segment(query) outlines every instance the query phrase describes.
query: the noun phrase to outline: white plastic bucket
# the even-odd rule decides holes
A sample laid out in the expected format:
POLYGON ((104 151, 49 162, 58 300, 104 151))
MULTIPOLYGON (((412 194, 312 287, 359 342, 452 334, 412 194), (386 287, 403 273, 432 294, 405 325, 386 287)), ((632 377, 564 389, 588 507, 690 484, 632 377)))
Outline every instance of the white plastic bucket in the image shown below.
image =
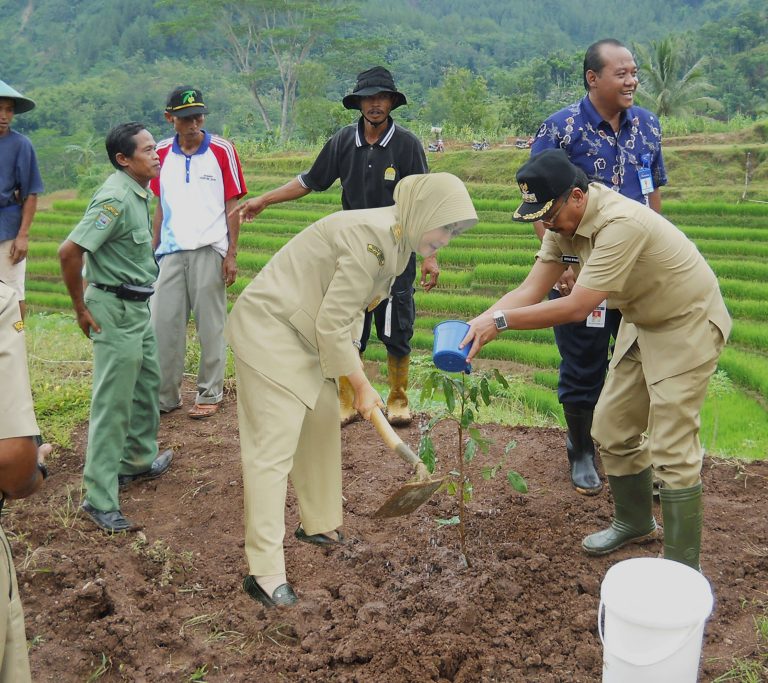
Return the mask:
POLYGON ((598 630, 604 648, 603 669, 603 683, 696 683, 704 626, 713 608, 713 597, 709 581, 700 573, 681 563, 657 558, 635 558, 618 563, 609 569, 602 583, 598 622, 598 630))

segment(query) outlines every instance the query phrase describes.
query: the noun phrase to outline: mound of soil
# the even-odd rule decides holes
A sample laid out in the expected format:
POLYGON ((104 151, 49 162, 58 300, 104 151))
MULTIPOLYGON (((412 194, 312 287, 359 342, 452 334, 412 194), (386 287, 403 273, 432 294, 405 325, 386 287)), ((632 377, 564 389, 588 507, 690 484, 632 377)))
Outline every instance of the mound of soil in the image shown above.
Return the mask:
MULTIPOLYGON (((160 480, 134 485, 122 494, 124 514, 144 525, 143 533, 106 536, 77 514, 85 433, 79 435, 75 451, 61 453, 41 494, 9 505, 3 519, 16 557, 34 681, 241 681, 322 681, 372 683, 567 681, 600 681, 603 656, 596 626, 601 580, 609 566, 628 557, 659 555, 661 543, 630 547, 605 558, 588 558, 579 550, 582 536, 609 523, 612 507, 609 492, 587 499, 571 490, 565 463, 563 431, 487 425, 480 431, 494 443, 488 463, 497 461, 510 439, 516 442, 508 464, 525 476, 531 491, 525 496, 512 491, 502 476, 486 482, 477 473, 468 526, 470 569, 460 561, 456 527, 439 527, 434 520, 456 514, 452 500, 440 493, 411 516, 381 521, 369 516, 407 477, 407 467, 383 445, 369 423, 355 423, 342 431, 347 545, 327 551, 296 541, 291 533, 298 523, 297 505, 290 495, 286 514, 288 575, 301 600, 293 609, 266 610, 242 593, 241 582, 247 570, 243 552, 242 489, 234 397, 227 395, 218 416, 195 423, 181 410, 162 418, 160 441, 177 452, 172 470, 160 480)), ((706 628, 701 677, 708 682, 730 668, 732 658, 756 652, 755 600, 764 599, 768 572, 768 464, 742 466, 706 460, 703 475, 706 490, 703 568, 716 594, 715 610, 706 628)), ((442 472, 449 470, 456 434, 441 424, 435 434, 442 472)), ((418 423, 399 432, 410 445, 418 442, 418 423)))

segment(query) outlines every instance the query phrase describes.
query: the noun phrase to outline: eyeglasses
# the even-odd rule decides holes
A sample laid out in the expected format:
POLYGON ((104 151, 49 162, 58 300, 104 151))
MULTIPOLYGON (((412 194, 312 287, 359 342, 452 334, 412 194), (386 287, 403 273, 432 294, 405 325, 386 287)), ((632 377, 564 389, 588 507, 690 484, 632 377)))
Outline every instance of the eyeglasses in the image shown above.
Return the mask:
POLYGON ((572 187, 567 190, 567 194, 563 195, 565 199, 561 204, 557 210, 548 218, 541 220, 542 224, 547 227, 553 227, 556 219, 570 198, 573 189, 572 187))

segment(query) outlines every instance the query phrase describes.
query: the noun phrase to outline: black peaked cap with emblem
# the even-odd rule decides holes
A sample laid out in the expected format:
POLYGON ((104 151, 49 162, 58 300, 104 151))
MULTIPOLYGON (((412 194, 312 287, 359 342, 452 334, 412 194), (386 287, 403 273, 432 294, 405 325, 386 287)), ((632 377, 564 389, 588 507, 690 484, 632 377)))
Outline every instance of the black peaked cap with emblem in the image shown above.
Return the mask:
POLYGON ((354 91, 343 98, 342 103, 346 109, 360 109, 360 98, 375 95, 381 92, 386 92, 394 94, 392 109, 408 104, 405 95, 397 91, 392 74, 385 67, 377 66, 357 74, 357 82, 354 91))
POLYGON ((551 208, 555 201, 574 185, 580 170, 569 161, 565 150, 558 148, 546 150, 531 158, 516 172, 516 178, 522 194, 522 203, 514 212, 513 219, 522 222, 530 222, 542 219, 551 208))
POLYGON ((207 114, 208 110, 204 103, 202 92, 198 89, 191 86, 187 85, 177 87, 169 94, 165 111, 173 116, 183 118, 201 114, 207 114))

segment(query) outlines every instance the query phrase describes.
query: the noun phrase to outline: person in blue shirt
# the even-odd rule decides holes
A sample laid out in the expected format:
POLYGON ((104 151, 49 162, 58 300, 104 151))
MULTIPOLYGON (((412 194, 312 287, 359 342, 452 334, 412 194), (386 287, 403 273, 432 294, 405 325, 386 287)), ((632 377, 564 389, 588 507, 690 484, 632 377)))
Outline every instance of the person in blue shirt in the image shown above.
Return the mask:
POLYGON ((44 188, 33 146, 27 137, 11 129, 11 124, 15 115, 33 110, 35 102, 23 96, 4 82, 0 80, 0 279, 16 292, 22 319, 25 313, 25 277, 30 227, 37 209, 37 196, 44 188))
MULTIPOLYGON (((548 149, 563 148, 572 163, 583 170, 591 182, 598 182, 659 212, 661 207, 660 187, 667 183, 661 145, 661 127, 657 116, 635 104, 635 95, 638 84, 638 69, 632 53, 616 39, 604 39, 593 44, 586 50, 583 66, 583 82, 587 93, 582 99, 551 115, 540 127, 531 148, 532 157, 548 149)), ((602 484, 594 464, 595 452, 591 432, 593 412, 603 386, 607 370, 610 339, 616 337, 621 319, 620 311, 606 308, 604 301, 585 322, 554 326, 554 334, 561 357, 558 397, 563 409, 568 429, 566 447, 573 486, 580 494, 593 495, 600 492, 602 484)), ((574 251, 568 262, 572 264, 549 295, 551 300, 571 293, 580 265, 574 251)), ((541 220, 534 223, 538 237, 543 238, 546 227, 541 220)))

